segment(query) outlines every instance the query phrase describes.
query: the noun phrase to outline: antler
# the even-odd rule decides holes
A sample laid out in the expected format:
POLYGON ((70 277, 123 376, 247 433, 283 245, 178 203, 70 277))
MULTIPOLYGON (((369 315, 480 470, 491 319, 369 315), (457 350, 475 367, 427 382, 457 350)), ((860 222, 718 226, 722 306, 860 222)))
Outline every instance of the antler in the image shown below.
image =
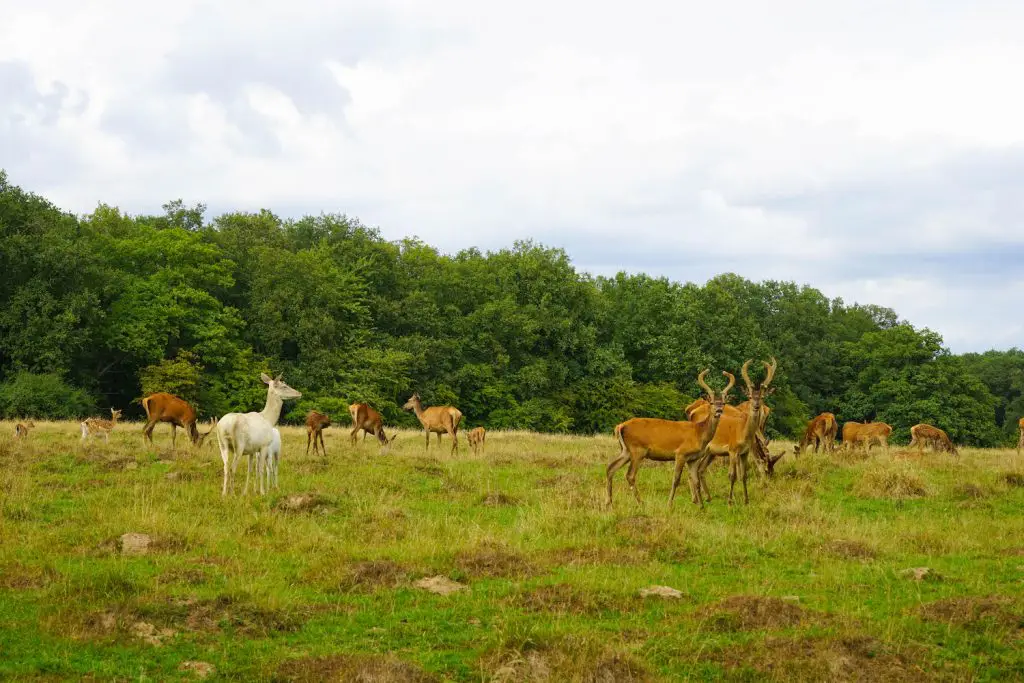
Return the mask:
POLYGON ((749 397, 753 390, 753 385, 748 373, 748 368, 753 359, 747 359, 744 363, 741 369, 741 375, 744 380, 746 385, 746 390, 749 397))
POLYGON ((727 400, 729 390, 736 384, 735 376, 730 373, 726 371, 723 371, 723 375, 727 377, 729 381, 722 393, 722 400, 724 404, 727 400))
POLYGON ((771 359, 771 364, 762 361, 762 362, 766 369, 766 375, 761 384, 761 389, 763 390, 767 388, 771 382, 774 376, 777 366, 777 361, 773 356, 771 359))
POLYGON ((714 401, 715 396, 715 392, 707 385, 704 379, 710 369, 705 369, 701 371, 697 378, 697 382, 702 389, 707 392, 710 401, 714 401))

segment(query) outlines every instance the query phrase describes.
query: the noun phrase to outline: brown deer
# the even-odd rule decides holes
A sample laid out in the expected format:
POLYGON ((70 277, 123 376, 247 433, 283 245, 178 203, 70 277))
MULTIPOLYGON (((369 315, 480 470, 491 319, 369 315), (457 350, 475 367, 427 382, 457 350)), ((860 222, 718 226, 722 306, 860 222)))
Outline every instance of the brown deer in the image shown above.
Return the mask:
POLYGON ((1020 455, 1021 450, 1024 445, 1024 417, 1021 417, 1018 422, 1019 432, 1020 432, 1017 449, 1017 454, 1020 455))
MULTIPOLYGON (((782 455, 772 457, 768 449, 769 441, 764 432, 764 426, 772 409, 763 403, 760 410, 759 428, 756 434, 753 452, 757 464, 767 477, 772 477, 774 473, 774 467, 782 455)), ((725 404, 722 415, 736 418, 744 417, 749 412, 751 401, 748 399, 735 406, 725 404)), ((704 398, 698 398, 683 409, 688 416, 697 408, 708 404, 704 398)))
POLYGON ((109 420, 98 418, 88 418, 81 423, 81 442, 84 444, 91 435, 103 434, 106 443, 109 443, 109 434, 113 430, 122 414, 121 410, 111 408, 111 419, 109 420))
POLYGON ((948 452, 955 456, 959 455, 958 450, 943 430, 927 424, 921 423, 910 428, 912 439, 908 448, 918 447, 919 454, 923 454, 923 446, 929 443, 935 451, 942 452, 948 452))
POLYGON ((484 452, 485 438, 486 433, 484 427, 477 427, 468 432, 467 439, 474 454, 480 453, 484 452))
POLYGON ((844 424, 842 432, 843 446, 851 451, 859 445, 863 445, 867 451, 876 444, 881 445, 887 452, 889 447, 887 440, 892 430, 891 426, 882 422, 859 423, 850 421, 844 424))
POLYGON ((606 467, 607 490, 606 507, 612 506, 613 477, 617 470, 629 462, 626 479, 639 505, 641 499, 636 483, 638 469, 644 459, 655 461, 675 461, 675 467, 669 502, 671 508, 684 466, 689 469, 689 482, 692 503, 704 505, 699 495, 699 483, 696 469, 719 423, 729 391, 735 384, 735 377, 724 372, 730 382, 718 396, 704 381, 709 370, 705 369, 697 376, 697 383, 707 394, 707 400, 695 409, 689 421, 676 421, 653 418, 633 418, 617 425, 613 430, 620 447, 620 453, 606 467))
POLYGON ((349 406, 349 411, 352 418, 353 428, 350 434, 351 443, 354 447, 357 441, 358 433, 362 429, 364 444, 367 434, 372 434, 376 436, 384 453, 397 436, 397 431, 392 437, 388 438, 384 430, 382 415, 366 403, 354 403, 349 406))
POLYGON ((838 425, 834 413, 824 412, 809 421, 801 441, 794 448, 795 455, 799 455, 813 443, 815 453, 819 453, 819 446, 828 451, 833 451, 835 447, 835 438, 838 432, 838 425))
POLYGON ((317 455, 317 446, 319 441, 320 450, 324 458, 326 455, 322 430, 332 425, 329 415, 311 409, 307 414, 305 424, 307 431, 307 449, 306 454, 308 457, 310 445, 312 442, 314 456, 317 455))
POLYGON ((152 433, 158 423, 165 422, 170 424, 172 432, 172 451, 176 452, 176 429, 181 426, 186 431, 194 447, 202 444, 197 426, 197 414, 194 408, 186 401, 174 395, 164 392, 157 392, 142 398, 141 402, 147 417, 147 421, 143 430, 144 439, 153 445, 152 433))
MULTIPOLYGON (((738 478, 742 479, 745 504, 749 504, 747 485, 748 456, 752 451, 756 453, 759 446, 757 436, 761 426, 762 409, 762 400, 773 391, 769 387, 777 368, 777 361, 773 357, 770 364, 762 362, 766 369, 766 374, 760 385, 755 388, 749 376, 748 369, 752 360, 748 359, 741 368, 741 375, 745 384, 745 391, 749 399, 746 414, 738 417, 730 415, 721 419, 713 437, 707 447, 707 452, 697 470, 699 487, 710 501, 710 493, 705 480, 705 472, 716 456, 727 456, 729 460, 730 493, 728 503, 733 505, 735 484, 738 478)), ((782 455, 772 458, 767 454, 771 469, 782 455)))
POLYGON ((441 434, 446 433, 451 435, 453 441, 451 453, 457 452, 458 448, 457 432, 463 415, 455 406, 435 406, 423 409, 418 393, 414 393, 403 406, 403 410, 413 410, 425 431, 426 442, 425 449, 429 450, 429 433, 436 433, 439 446, 441 442, 441 434))
POLYGON ((18 422, 15 427, 15 438, 19 440, 27 438, 29 430, 35 427, 34 422, 30 420, 26 422, 18 422))

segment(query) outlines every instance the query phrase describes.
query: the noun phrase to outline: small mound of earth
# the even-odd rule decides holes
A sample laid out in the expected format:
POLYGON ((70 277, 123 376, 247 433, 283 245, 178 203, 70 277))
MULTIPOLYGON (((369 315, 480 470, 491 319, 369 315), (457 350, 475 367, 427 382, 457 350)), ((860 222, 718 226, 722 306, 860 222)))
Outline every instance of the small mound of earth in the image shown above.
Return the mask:
POLYGON ((830 541, 824 547, 830 554, 849 559, 870 560, 876 558, 876 552, 872 547, 860 541, 846 540, 839 540, 830 541))
POLYGON ((601 565, 612 564, 626 566, 638 565, 649 561, 650 553, 648 549, 637 547, 578 547, 576 548, 563 548, 547 552, 544 559, 545 563, 556 567, 588 565, 601 565))
POLYGON ((708 626, 711 630, 722 632, 764 630, 787 628, 796 626, 809 619, 811 615, 792 601, 773 597, 741 596, 732 596, 714 604, 706 606, 697 611, 697 615, 708 622, 708 626))
POLYGON ((639 594, 642 597, 657 597, 665 599, 680 599, 683 595, 681 591, 667 586, 653 585, 648 587, 640 589, 639 594))
POLYGON ((572 650, 571 643, 564 646, 506 652, 498 656, 492 655, 485 657, 481 664, 484 669, 492 671, 487 678, 493 683, 524 683, 570 681, 583 681, 597 683, 616 683, 620 682, 641 683, 651 680, 649 674, 640 666, 624 655, 593 652, 593 648, 582 646, 572 650))
POLYGON ((917 612, 922 620, 940 622, 968 628, 983 625, 987 622, 997 624, 1004 627, 1024 629, 1024 614, 1014 606, 1013 600, 1004 596, 991 596, 987 597, 966 597, 945 599, 922 605, 917 612))
POLYGON ((547 612, 560 614, 593 615, 610 610, 619 611, 626 606, 618 603, 605 595, 590 591, 585 591, 568 584, 553 584, 539 587, 530 591, 513 595, 508 600, 509 604, 528 612, 547 612))
POLYGON ((191 672, 196 678, 203 679, 207 678, 214 674, 216 670, 214 666, 208 662, 198 661, 185 661, 179 665, 178 670, 184 672, 191 672))
POLYGON ((378 588, 394 588, 408 581, 408 574, 402 566, 389 560, 360 561, 348 565, 344 568, 345 573, 339 584, 340 590, 350 590, 359 589, 374 590, 378 588))
POLYGON ((154 646, 160 647, 165 640, 173 637, 176 633, 172 630, 168 628, 158 628, 148 622, 138 621, 131 625, 130 632, 134 637, 154 646))
POLYGON ((921 582, 925 581, 934 582, 942 581, 943 577, 936 571, 928 567, 916 567, 903 570, 900 574, 902 577, 921 582))
POLYGON ((519 501, 514 497, 499 492, 497 493, 490 493, 480 499, 480 504, 485 506, 494 507, 512 506, 517 505, 519 501))
POLYGON ((474 578, 520 578, 532 575, 535 571, 531 563, 522 556, 500 545, 485 543, 475 549, 463 551, 457 554, 455 558, 456 566, 467 575, 474 578))
POLYGON ((468 586, 452 580, 442 575, 419 579, 413 585, 417 588, 433 593, 446 596, 465 590, 469 590, 468 586))
POLYGON ((50 567, 29 566, 17 562, 0 566, 0 588, 15 589, 21 590, 43 588, 56 580, 59 576, 58 572, 50 567))
POLYGON ((299 493, 285 496, 276 501, 274 508, 283 512, 324 512, 333 507, 334 503, 322 495, 315 493, 299 493))
POLYGON ((440 679, 409 663, 392 656, 362 655, 329 655, 289 660, 280 665, 276 673, 275 680, 287 681, 297 683, 345 682, 362 683, 431 683, 440 679))

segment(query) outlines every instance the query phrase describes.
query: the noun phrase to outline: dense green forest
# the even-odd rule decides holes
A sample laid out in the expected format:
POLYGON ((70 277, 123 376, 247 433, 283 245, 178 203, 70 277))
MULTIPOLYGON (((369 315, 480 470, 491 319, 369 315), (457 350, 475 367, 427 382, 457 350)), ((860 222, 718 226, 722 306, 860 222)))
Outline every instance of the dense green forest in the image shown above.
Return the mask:
POLYGON ((770 434, 793 437, 811 416, 828 409, 844 420, 882 419, 895 426, 894 440, 907 440, 909 427, 921 420, 942 427, 960 444, 993 445, 1015 439, 1017 419, 1024 413, 1024 352, 951 355, 936 332, 915 328, 889 308, 848 304, 792 282, 752 282, 729 273, 699 285, 640 275, 596 277, 575 270, 565 252, 527 241, 492 253, 470 248, 450 256, 414 238, 391 242, 353 217, 331 213, 285 221, 270 211, 226 213, 207 221, 205 206, 170 201, 159 215, 130 216, 105 203, 80 218, 12 184, 0 170, 0 415, 73 418, 120 406, 128 417, 141 416, 140 396, 155 390, 171 391, 195 402, 203 415, 261 408, 265 397, 260 371, 281 373, 304 397, 288 406, 287 421, 298 421, 313 406, 344 420, 349 401, 370 401, 394 424, 412 424, 414 418, 398 408, 415 389, 428 405, 452 401, 466 414, 465 425, 585 433, 610 430, 617 422, 636 414, 681 419, 681 408, 698 391, 693 378, 704 367, 737 371, 745 358, 779 358, 770 434))

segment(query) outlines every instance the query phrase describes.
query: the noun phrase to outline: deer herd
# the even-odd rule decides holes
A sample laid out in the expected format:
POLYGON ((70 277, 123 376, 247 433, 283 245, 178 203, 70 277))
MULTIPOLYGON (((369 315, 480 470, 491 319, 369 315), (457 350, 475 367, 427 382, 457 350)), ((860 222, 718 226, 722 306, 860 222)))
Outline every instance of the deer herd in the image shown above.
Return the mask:
MULTIPOLYGON (((744 503, 748 503, 747 478, 750 456, 767 477, 784 453, 771 456, 764 427, 771 410, 764 401, 775 389, 770 386, 778 366, 774 358, 764 364, 764 377, 756 386, 749 376, 751 360, 745 361, 740 372, 747 400, 734 406, 726 401, 737 380, 731 372, 723 371, 728 384, 718 393, 705 382, 709 369, 702 370, 695 379, 704 394, 685 407, 685 421, 635 417, 615 426, 613 433, 621 451, 606 467, 606 506, 611 506, 614 473, 628 463, 626 480, 638 503, 642 501, 635 480, 643 460, 675 462, 668 503, 670 507, 685 469, 692 503, 702 505, 711 498, 704 473, 717 457, 726 458, 730 485, 728 504, 733 505, 736 482, 742 482, 744 503)), ((183 428, 193 446, 201 448, 211 433, 216 435, 223 466, 222 497, 234 490, 234 476, 243 456, 246 461, 246 479, 243 494, 247 494, 253 470, 261 496, 277 484, 282 439, 277 426, 285 401, 301 398, 302 394, 285 383, 281 374, 274 378, 262 372, 261 379, 268 389, 265 405, 261 412, 233 413, 209 420, 209 430, 200 433, 197 412, 186 400, 162 391, 140 399, 147 418, 143 431, 144 442, 153 444, 152 433, 158 422, 171 425, 172 451, 176 452, 176 429, 183 428)), ((417 392, 401 408, 413 412, 422 426, 428 451, 432 432, 440 446, 442 433, 452 437, 451 454, 458 451, 458 431, 464 416, 460 410, 451 405, 424 407, 417 392)), ((794 447, 794 457, 813 447, 814 453, 836 451, 839 431, 835 414, 826 411, 810 420, 800 441, 794 447)), ((868 452, 875 444, 887 450, 892 427, 884 422, 849 422, 842 425, 841 446, 849 450, 861 447, 868 452)), ((386 436, 382 414, 365 402, 348 405, 352 423, 351 444, 356 446, 359 432, 376 437, 383 455, 398 435, 386 436)), ((911 447, 960 454, 946 432, 929 424, 918 424, 911 428, 911 447)), ((322 431, 333 424, 329 415, 311 409, 306 416, 307 453, 327 455, 322 431)), ((111 408, 111 419, 91 417, 80 423, 82 445, 92 437, 102 436, 107 443, 123 411, 111 408)), ((486 432, 482 426, 468 431, 467 438, 473 454, 483 454, 486 432)), ((35 424, 31 420, 15 424, 15 440, 24 440, 35 424)), ((1020 418, 1017 451, 1024 449, 1024 418, 1020 418)))

